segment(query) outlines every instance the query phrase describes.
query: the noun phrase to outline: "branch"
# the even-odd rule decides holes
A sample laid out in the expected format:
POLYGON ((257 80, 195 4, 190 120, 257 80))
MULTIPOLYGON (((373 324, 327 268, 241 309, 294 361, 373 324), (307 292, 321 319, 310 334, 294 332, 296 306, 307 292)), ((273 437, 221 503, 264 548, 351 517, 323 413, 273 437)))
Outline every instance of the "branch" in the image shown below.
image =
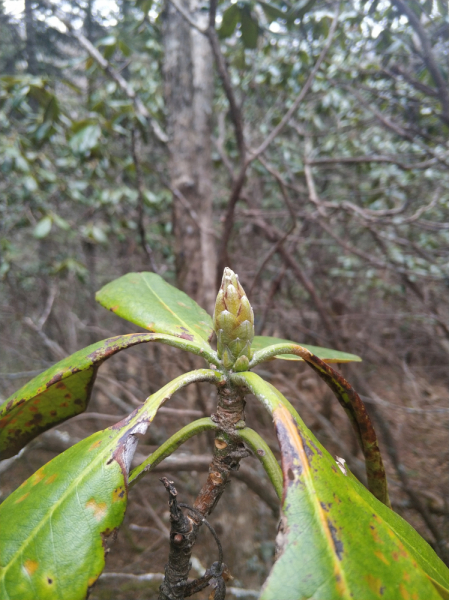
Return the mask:
POLYGON ((309 159, 308 164, 312 166, 329 165, 375 163, 387 163, 396 165, 401 169, 405 171, 416 169, 426 169, 437 162, 435 158, 415 163, 407 164, 393 157, 378 155, 371 156, 345 157, 333 157, 335 158, 328 157, 309 159))
POLYGON ((141 244, 142 248, 146 254, 153 272, 160 273, 154 261, 152 249, 146 239, 146 233, 144 223, 144 187, 142 171, 137 149, 137 134, 136 127, 133 127, 131 133, 131 151, 135 170, 137 191, 138 195, 138 226, 141 244))
POLYGON ((448 84, 445 80, 435 60, 432 49, 425 31, 419 19, 415 14, 410 6, 410 4, 401 0, 391 0, 391 2, 397 9, 400 13, 406 16, 410 24, 420 39, 422 51, 422 57, 426 66, 431 74, 439 94, 439 98, 442 108, 444 120, 449 124, 449 101, 448 84))
MULTIPOLYGON (((129 580, 139 582, 162 582, 164 578, 164 574, 160 573, 152 573, 136 574, 116 572, 105 572, 100 575, 100 579, 105 580, 111 579, 113 581, 117 579, 129 580)), ((230 594, 241 600, 257 599, 261 592, 254 590, 227 586, 226 589, 227 594, 230 594)))
POLYGON ((317 194, 311 166, 308 162, 308 157, 312 151, 312 146, 311 141, 308 135, 305 140, 305 145, 306 155, 304 161, 304 170, 307 187, 309 195, 309 200, 315 205, 317 209, 319 214, 323 217, 328 216, 322 202, 317 194))
POLYGON ((167 143, 169 139, 167 135, 153 118, 133 89, 120 73, 113 68, 109 61, 107 61, 99 51, 79 30, 75 30, 70 22, 57 10, 56 5, 46 3, 47 7, 51 10, 53 14, 67 29, 71 36, 77 40, 90 56, 117 84, 129 99, 133 101, 136 112, 147 119, 156 137, 163 143, 167 143))
POLYGON ((309 91, 320 68, 331 46, 334 35, 337 27, 340 8, 340 2, 332 22, 326 42, 315 65, 299 95, 295 100, 290 108, 279 123, 259 147, 252 152, 249 160, 252 161, 256 159, 260 154, 264 153, 273 140, 275 139, 287 124, 309 91))
POLYGON ((438 97, 438 93, 432 88, 415 79, 408 73, 398 65, 394 65, 389 69, 382 69, 382 72, 392 79, 396 80, 397 76, 403 77, 402 78, 417 90, 423 93, 428 96, 434 97, 438 97))
POLYGON ((34 323, 30 317, 24 317, 23 322, 26 326, 33 330, 39 336, 46 347, 50 350, 53 355, 58 361, 63 359, 67 357, 68 353, 55 341, 51 339, 34 323))
MULTIPOLYGON (((280 173, 265 161, 261 155, 257 158, 263 166, 275 179, 279 186, 284 201, 290 214, 292 220, 292 224, 286 232, 270 249, 262 261, 254 277, 248 292, 249 297, 254 288, 259 277, 268 262, 277 251, 280 245, 284 244, 287 239, 294 231, 296 229, 297 223, 296 215, 293 206, 290 201, 285 184, 280 173)), ((271 300, 280 284, 283 277, 283 274, 278 285, 274 285, 267 304, 262 322, 264 324, 269 305, 271 300)), ((258 325, 261 332, 262 330, 262 325, 258 325)))
MULTIPOLYGON (((328 311, 322 303, 314 285, 292 256, 290 252, 286 250, 284 246, 280 245, 276 250, 286 264, 291 270, 301 285, 305 288, 312 300, 326 330, 336 349, 340 349, 341 345, 334 329, 328 317, 328 311)), ((277 229, 270 225, 261 217, 256 222, 258 226, 265 234, 268 240, 273 243, 279 240, 283 235, 277 229)))
MULTIPOLYGON (((273 493, 269 485, 266 477, 261 477, 256 470, 241 462, 239 470, 232 471, 232 477, 246 484, 248 488, 258 496, 272 511, 276 517, 279 513, 279 500, 273 493)), ((152 468, 150 472, 169 472, 190 471, 207 472, 211 461, 210 456, 204 455, 194 455, 190 456, 172 456, 168 457, 161 463, 152 468)), ((143 461, 146 457, 137 454, 134 461, 143 461)))
POLYGON ((445 158, 441 156, 431 148, 416 138, 416 136, 411 133, 396 123, 395 123, 366 101, 361 94, 349 85, 341 84, 343 88, 349 91, 360 103, 362 105, 375 115, 378 120, 388 129, 397 134, 398 136, 406 139, 422 148, 426 153, 431 155, 439 162, 449 167, 449 163, 445 158))
MULTIPOLYGON (((370 411, 382 435, 389 456, 395 470, 399 478, 403 489, 408 495, 412 505, 421 515, 427 527, 434 537, 441 555, 447 560, 447 551, 440 531, 429 512, 428 508, 417 494, 410 484, 406 469, 402 463, 399 456, 394 436, 390 428, 389 421, 379 412, 377 404, 372 404, 370 411)), ((367 396, 371 397, 375 396, 355 370, 351 368, 351 375, 355 380, 355 385, 367 396)))
POLYGON ((228 204, 219 251, 219 258, 217 268, 217 281, 220 281, 223 269, 228 261, 227 254, 227 248, 233 227, 235 206, 240 196, 248 166, 263 153, 284 128, 307 94, 311 87, 317 73, 329 50, 337 27, 340 3, 335 15, 324 47, 302 90, 279 124, 275 127, 265 141, 245 159, 245 147, 243 133, 243 121, 240 110, 235 101, 232 87, 215 30, 210 27, 208 35, 215 55, 219 72, 230 106, 231 117, 233 121, 237 142, 239 149, 241 166, 239 174, 234 181, 228 204))
POLYGON ((243 129, 243 117, 239 106, 236 100, 234 92, 229 74, 224 57, 221 51, 220 45, 215 28, 210 26, 207 30, 207 36, 210 42, 214 56, 219 76, 221 80, 229 105, 231 118, 234 128, 235 136, 239 153, 241 168, 248 168, 245 164, 245 143, 243 129))

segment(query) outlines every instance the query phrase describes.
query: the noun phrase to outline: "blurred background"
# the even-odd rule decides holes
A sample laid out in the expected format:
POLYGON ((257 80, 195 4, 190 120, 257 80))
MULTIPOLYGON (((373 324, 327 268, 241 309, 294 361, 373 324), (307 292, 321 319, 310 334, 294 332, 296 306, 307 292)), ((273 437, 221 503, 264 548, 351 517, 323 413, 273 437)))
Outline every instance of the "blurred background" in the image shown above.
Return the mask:
MULTIPOLYGON (((0 398, 2 402, 34 376, 64 357, 97 340, 138 330, 95 304, 94 294, 102 285, 130 271, 153 271, 185 291, 211 313, 224 265, 236 270, 255 310, 256 332, 357 353, 364 362, 340 367, 366 403, 378 433, 386 463, 393 506, 427 540, 447 564, 449 559, 449 385, 449 9, 445 0, 348 0, 341 3, 312 0, 223 0, 217 5, 197 0, 4 0, 0 5, 0 398)), ((211 450, 211 436, 203 434, 183 447, 131 491, 129 509, 102 576, 90 598, 155 599, 167 556, 168 511, 166 493, 158 478, 165 474, 175 481, 181 500, 191 504, 205 479, 211 450)), ((40 466, 77 441, 117 421, 175 375, 203 364, 174 349, 149 345, 122 352, 101 367, 88 412, 40 436, 17 457, 1 464, 0 501, 40 466)), ((225 560, 234 578, 229 598, 255 598, 273 562, 278 510, 275 496, 256 460, 249 458, 242 467, 210 519, 224 545, 225 560)), ((336 400, 306 365, 273 360, 257 370, 289 398, 307 424, 333 455, 342 456, 359 479, 364 480, 362 457, 348 422, 336 400)), ((161 413, 138 448, 134 464, 138 464, 179 427, 214 410, 214 392, 205 383, 180 392, 161 413)), ((269 417, 249 398, 246 422, 265 436, 276 453, 276 443, 269 417)), ((199 574, 215 560, 216 548, 208 532, 202 532, 195 550, 194 570, 199 574)))

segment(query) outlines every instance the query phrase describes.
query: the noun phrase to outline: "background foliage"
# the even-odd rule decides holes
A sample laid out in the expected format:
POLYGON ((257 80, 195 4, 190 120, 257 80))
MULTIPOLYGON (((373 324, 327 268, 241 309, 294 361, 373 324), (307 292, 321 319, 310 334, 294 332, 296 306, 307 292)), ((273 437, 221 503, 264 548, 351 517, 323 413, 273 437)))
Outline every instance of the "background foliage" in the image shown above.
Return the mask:
MULTIPOLYGON (((256 312, 256 332, 340 349, 362 355, 364 363, 343 369, 370 407, 383 444, 394 508, 412 523, 446 561, 449 553, 447 456, 449 327, 448 322, 449 189, 448 4, 436 1, 344 1, 335 23, 337 4, 312 0, 308 2, 220 2, 217 11, 217 31, 238 113, 232 111, 220 68, 216 70, 212 112, 213 228, 218 264, 225 262, 239 273, 256 312), (243 185, 233 196, 245 161, 243 185), (244 139, 244 158, 237 134, 239 125, 244 139)), ((164 25, 168 8, 158 1, 69 1, 62 3, 26 0, 22 11, 17 3, 5 3, 0 10, 0 143, 1 353, 0 394, 4 400, 30 376, 91 342, 129 330, 94 304, 94 292, 110 280, 129 271, 154 270, 172 283, 182 280, 173 235, 176 206, 195 238, 201 235, 197 209, 180 193, 171 175, 165 133, 170 116, 164 97, 164 25)), ((134 348, 101 369, 91 414, 49 432, 13 462, 18 476, 2 477, 2 499, 51 456, 109 422, 187 367, 176 349, 134 348)), ((290 398, 306 422, 333 453, 344 457, 358 476, 361 462, 351 431, 319 383, 305 371, 277 363, 263 372, 290 398)), ((163 568, 160 547, 165 543, 164 490, 152 493, 161 500, 156 515, 136 488, 116 555, 112 551, 107 570, 134 573, 163 568), (145 531, 149 526, 160 530, 159 545, 145 546, 145 531)), ((236 521, 245 538, 225 528, 225 548, 240 540, 230 570, 248 587, 258 588, 272 561, 275 522, 269 497, 244 509, 236 521)), ((189 417, 209 414, 212 400, 199 390, 175 402, 177 413, 163 412, 163 423, 146 437, 148 447, 161 442, 189 417)), ((237 481, 216 519, 224 523, 250 491, 237 481)), ((208 449, 207 435, 187 447, 198 474, 208 449)), ((178 472, 182 494, 195 496, 202 475, 189 475, 178 472)), ((249 417, 271 431, 266 418, 254 405, 249 417)), ((191 13, 200 20, 209 7, 198 5, 191 13)), ((245 481, 259 477, 254 463, 245 481)), ((141 586, 141 581, 125 580, 125 586, 141 586)))

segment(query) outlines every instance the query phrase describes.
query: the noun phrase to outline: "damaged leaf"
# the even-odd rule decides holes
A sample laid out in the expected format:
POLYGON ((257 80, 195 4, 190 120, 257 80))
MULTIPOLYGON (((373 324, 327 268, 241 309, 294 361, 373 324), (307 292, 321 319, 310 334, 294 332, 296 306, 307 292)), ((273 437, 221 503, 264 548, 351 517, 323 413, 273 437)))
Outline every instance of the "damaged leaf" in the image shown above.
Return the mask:
POLYGON ((250 365, 252 367, 269 358, 288 351, 304 360, 325 382, 332 390, 349 419, 357 437, 365 458, 368 489, 383 503, 390 506, 386 476, 375 430, 364 405, 357 393, 341 374, 306 348, 295 344, 286 343, 272 345, 255 353, 250 365))
POLYGON ((140 273, 130 273, 107 284, 96 295, 96 300, 103 306, 123 318, 145 329, 155 332, 168 334, 177 337, 196 342, 206 349, 210 349, 208 341, 213 333, 213 326, 211 317, 192 299, 183 292, 165 282, 163 278, 153 273, 147 272, 140 273))
POLYGON ((0 461, 13 456, 25 445, 41 433, 75 415, 84 412, 88 404, 98 368, 102 362, 119 351, 141 343, 157 341, 201 355, 211 361, 215 360, 213 355, 204 351, 202 347, 194 342, 160 334, 129 334, 103 340, 81 350, 59 362, 33 379, 10 397, 0 407, 0 461))
MULTIPOLYGON (((322 360, 327 363, 361 362, 361 358, 356 355, 339 351, 321 347, 301 344, 301 346, 307 349, 322 360)), ((298 342, 267 336, 255 336, 252 343, 252 349, 257 352, 275 344, 297 344, 298 342)), ((276 358, 286 360, 302 361, 304 359, 292 354, 283 354, 281 355, 277 355, 276 358)))
POLYGON ((0 508, 0 598, 16 598, 22 600, 35 600, 39 598, 50 600, 82 600, 103 570, 107 551, 124 516, 127 501, 129 468, 137 442, 136 434, 145 432, 159 408, 175 391, 194 381, 215 381, 220 378, 215 371, 204 369, 182 375, 148 398, 144 405, 118 424, 96 433, 75 445, 42 467, 5 500, 0 508))
POLYGON ((277 540, 278 557, 262 590, 261 600, 295 600, 309 598, 335 600, 355 598, 366 600, 387 598, 417 600, 441 600, 436 588, 446 589, 449 584, 449 571, 430 547, 410 525, 380 502, 359 483, 347 468, 348 477, 341 472, 335 461, 307 428, 294 409, 281 393, 254 373, 232 375, 234 383, 243 385, 261 401, 273 417, 282 457, 284 492, 282 505, 283 515, 277 540))

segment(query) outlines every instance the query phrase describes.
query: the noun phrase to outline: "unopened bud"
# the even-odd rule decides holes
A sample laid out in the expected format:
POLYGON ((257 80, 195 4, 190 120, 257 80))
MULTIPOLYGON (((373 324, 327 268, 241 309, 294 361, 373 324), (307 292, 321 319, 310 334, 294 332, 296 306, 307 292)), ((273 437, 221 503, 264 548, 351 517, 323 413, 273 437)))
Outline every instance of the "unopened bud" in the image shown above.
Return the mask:
POLYGON ((254 335, 254 317, 252 308, 241 285, 238 280, 238 276, 229 268, 225 268, 221 286, 217 296, 214 314, 214 326, 217 337, 217 349, 218 355, 222 360, 224 366, 228 369, 232 368, 241 355, 247 359, 239 362, 239 370, 245 370, 251 358, 251 345, 254 335))
POLYGON ((247 357, 242 355, 243 356, 239 356, 239 357, 234 364, 234 369, 237 373, 238 372, 248 371, 249 361, 247 357))

